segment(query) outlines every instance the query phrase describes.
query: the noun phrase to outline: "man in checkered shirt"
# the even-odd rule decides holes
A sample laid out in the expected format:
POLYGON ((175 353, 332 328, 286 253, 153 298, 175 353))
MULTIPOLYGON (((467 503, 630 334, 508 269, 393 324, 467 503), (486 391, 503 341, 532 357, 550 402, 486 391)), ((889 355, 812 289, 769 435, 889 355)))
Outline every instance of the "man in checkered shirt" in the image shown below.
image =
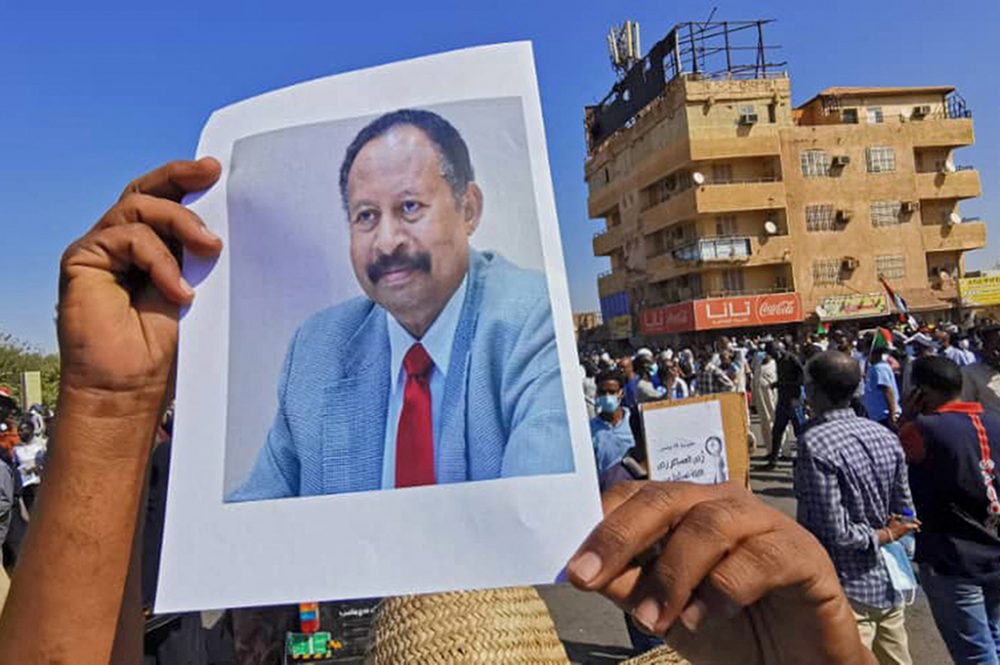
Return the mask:
POLYGON ((893 587, 879 551, 881 545, 898 539, 916 528, 913 522, 901 520, 898 516, 913 506, 907 480, 907 468, 900 442, 890 430, 870 420, 858 417, 849 405, 860 379, 860 369, 852 358, 836 350, 817 354, 807 365, 805 374, 807 397, 816 417, 800 440, 794 474, 798 521, 815 535, 828 551, 855 614, 862 639, 872 649, 880 663, 911 663, 905 629, 902 597, 893 587))

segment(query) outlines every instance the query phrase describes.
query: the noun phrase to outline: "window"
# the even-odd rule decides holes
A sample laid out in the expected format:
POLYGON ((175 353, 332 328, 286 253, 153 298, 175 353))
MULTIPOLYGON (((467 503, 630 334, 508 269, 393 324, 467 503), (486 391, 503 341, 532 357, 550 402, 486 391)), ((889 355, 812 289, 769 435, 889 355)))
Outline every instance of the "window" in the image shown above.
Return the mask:
POLYGON ((895 153, 893 147, 879 146, 874 146, 866 149, 866 159, 868 172, 873 173, 890 172, 895 171, 895 153))
POLYGON ((905 277, 905 257, 902 255, 881 255, 876 257, 875 261, 876 271, 876 277, 883 277, 889 279, 899 279, 905 277))
POLYGON ((767 108, 768 110, 768 122, 772 124, 776 122, 776 113, 777 103, 770 103, 767 108))
POLYGON ((723 290, 733 292, 742 292, 744 288, 743 272, 739 269, 728 269, 722 271, 722 282, 723 290))
POLYGON ((854 108, 846 108, 848 109, 843 109, 841 117, 843 124, 858 124, 858 109, 854 108))
POLYGON ((884 118, 883 113, 881 107, 867 107, 867 120, 869 124, 880 124, 884 122, 884 118))
POLYGON ((717 236, 733 236, 737 235, 737 224, 735 215, 722 215, 715 218, 715 228, 717 236))
POLYGON ((902 222, 901 210, 902 206, 900 201, 873 201, 870 205, 870 214, 873 227, 880 227, 898 225, 902 222))
POLYGON ((814 205, 806 206, 805 211, 807 231, 811 232, 834 231, 839 230, 843 227, 837 220, 833 204, 820 204, 814 205))
POLYGON ((802 173, 804 177, 820 177, 829 175, 830 165, 830 158, 825 150, 815 149, 804 150, 800 154, 800 158, 802 173))
POLYGON ((713 164, 712 169, 713 179, 713 183, 728 183, 732 182, 732 164, 713 164))
POLYGON ((841 259, 837 258, 825 258, 815 260, 812 265, 813 283, 816 285, 835 285, 840 281, 841 263, 841 259))

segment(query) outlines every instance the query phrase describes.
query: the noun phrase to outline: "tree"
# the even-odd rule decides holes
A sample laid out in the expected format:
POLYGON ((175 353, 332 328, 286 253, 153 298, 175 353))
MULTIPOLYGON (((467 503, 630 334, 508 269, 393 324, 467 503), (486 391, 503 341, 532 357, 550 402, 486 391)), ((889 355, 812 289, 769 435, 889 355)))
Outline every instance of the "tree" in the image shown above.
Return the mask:
POLYGON ((20 403, 21 395, 21 374, 25 371, 39 371, 41 375, 43 403, 54 408, 57 402, 60 373, 59 359, 57 354, 46 354, 8 333, 0 332, 0 385, 10 388, 13 397, 20 403))

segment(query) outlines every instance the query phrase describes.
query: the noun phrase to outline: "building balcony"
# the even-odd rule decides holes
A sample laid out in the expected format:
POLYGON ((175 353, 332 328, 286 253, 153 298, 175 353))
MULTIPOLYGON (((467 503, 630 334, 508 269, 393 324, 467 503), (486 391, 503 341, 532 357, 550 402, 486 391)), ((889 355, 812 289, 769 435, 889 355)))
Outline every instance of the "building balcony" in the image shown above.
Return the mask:
POLYGON ((621 185, 620 181, 614 181, 595 190, 591 190, 588 197, 588 213, 589 217, 594 219, 607 216, 618 203, 620 196, 620 189, 621 185))
POLYGON ((918 195, 919 199, 960 199, 977 197, 981 195, 981 185, 978 171, 971 169, 940 173, 919 173, 915 175, 918 195))
POLYGON ((708 184, 699 187, 697 191, 697 210, 698 214, 732 212, 784 208, 786 204, 784 182, 773 178, 761 178, 761 179, 708 184))
POLYGON ((728 264, 736 264, 741 267, 750 268, 791 262, 792 248, 792 240, 790 236, 770 236, 763 240, 748 236, 716 237, 700 238, 648 259, 646 266, 651 282, 660 282, 686 274, 724 267, 728 264))
POLYGON ((648 235, 682 220, 689 219, 698 215, 781 208, 786 206, 784 182, 771 178, 753 180, 706 184, 684 190, 645 210, 640 215, 640 224, 643 233, 648 235))
POLYGON ((950 225, 926 225, 921 227, 924 252, 957 251, 980 249, 986 245, 986 223, 979 220, 968 220, 958 224, 950 225))
POLYGON ((592 241, 593 250, 594 256, 607 256, 623 245, 623 227, 619 225, 595 234, 592 241))
POLYGON ((727 159, 760 156, 775 156, 780 155, 780 143, 778 133, 747 136, 712 136, 697 135, 690 137, 690 159, 694 161, 727 159))
POLYGON ((675 261, 683 263, 718 263, 740 262, 748 260, 752 253, 752 242, 749 236, 733 236, 731 237, 718 237, 702 238, 674 249, 671 253, 675 261))
POLYGON ((920 121, 910 122, 905 125, 905 131, 915 147, 958 147, 974 144, 974 132, 971 118, 949 118, 942 115, 926 118, 920 121))
POLYGON ((626 288, 627 281, 624 272, 616 272, 610 271, 598 275, 598 285, 599 297, 605 297, 614 294, 623 292, 626 288))

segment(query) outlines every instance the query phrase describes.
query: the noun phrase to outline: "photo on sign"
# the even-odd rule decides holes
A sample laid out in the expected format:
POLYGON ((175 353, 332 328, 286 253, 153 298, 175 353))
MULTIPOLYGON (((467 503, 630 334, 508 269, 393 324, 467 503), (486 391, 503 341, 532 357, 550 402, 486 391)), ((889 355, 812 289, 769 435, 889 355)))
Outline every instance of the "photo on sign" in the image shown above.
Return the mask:
POLYGON ((672 406, 668 408, 644 410, 642 414, 646 436, 648 466, 650 479, 659 481, 690 482, 701 484, 715 484, 728 481, 729 476, 721 406, 719 401, 702 401, 672 406))
POLYGON ((176 429, 161 581, 157 607, 164 611, 365 597, 551 582, 599 515, 596 481, 578 378, 569 304, 530 44, 485 47, 424 58, 300 84, 221 109, 205 125, 198 153, 219 158, 224 174, 192 207, 224 241, 226 250, 215 265, 187 256, 184 273, 200 290, 181 325, 176 429), (210 543, 193 535, 212 532, 210 543))

